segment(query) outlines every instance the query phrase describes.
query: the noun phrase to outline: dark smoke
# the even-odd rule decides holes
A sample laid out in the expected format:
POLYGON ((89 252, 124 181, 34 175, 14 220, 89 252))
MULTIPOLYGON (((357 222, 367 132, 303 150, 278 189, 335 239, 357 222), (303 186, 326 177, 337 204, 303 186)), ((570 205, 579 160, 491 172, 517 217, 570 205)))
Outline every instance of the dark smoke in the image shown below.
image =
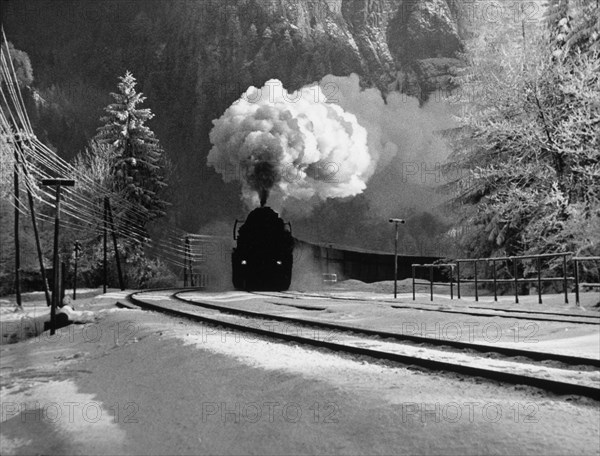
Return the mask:
POLYGON ((279 181, 281 177, 279 172, 277 166, 269 162, 263 161, 258 163, 253 167, 249 168, 248 173, 247 180, 251 188, 255 190, 259 195, 261 207, 265 205, 269 196, 271 188, 279 181))

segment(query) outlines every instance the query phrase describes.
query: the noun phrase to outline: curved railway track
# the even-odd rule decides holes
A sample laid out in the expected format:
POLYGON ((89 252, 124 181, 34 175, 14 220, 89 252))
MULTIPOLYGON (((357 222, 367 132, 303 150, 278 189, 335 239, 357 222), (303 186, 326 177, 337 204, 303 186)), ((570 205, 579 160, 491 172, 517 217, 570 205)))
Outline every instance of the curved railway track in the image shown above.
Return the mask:
POLYGON ((342 352, 398 362, 427 369, 453 372, 472 377, 481 377, 506 383, 527 385, 551 391, 558 394, 580 395, 598 399, 600 395, 600 360, 504 347, 461 342, 394 333, 253 311, 218 304, 201 299, 201 295, 185 296, 191 289, 178 290, 168 289, 133 293, 128 299, 141 308, 160 312, 238 331, 342 352))
MULTIPOLYGON (((600 315, 570 314, 519 309, 493 309, 480 306, 467 306, 463 309, 452 309, 444 308, 438 304, 399 304, 397 300, 382 299, 384 300, 377 300, 378 303, 390 303, 392 308, 396 309, 419 310, 434 312, 466 315, 473 316, 493 317, 504 318, 579 324, 595 324, 600 325, 600 315)), ((318 298, 347 301, 356 301, 368 303, 373 303, 373 300, 355 297, 350 297, 332 296, 324 294, 305 293, 299 294, 291 292, 279 292, 279 294, 265 293, 262 292, 258 293, 254 292, 254 294, 273 297, 295 299, 302 299, 306 297, 318 298)))

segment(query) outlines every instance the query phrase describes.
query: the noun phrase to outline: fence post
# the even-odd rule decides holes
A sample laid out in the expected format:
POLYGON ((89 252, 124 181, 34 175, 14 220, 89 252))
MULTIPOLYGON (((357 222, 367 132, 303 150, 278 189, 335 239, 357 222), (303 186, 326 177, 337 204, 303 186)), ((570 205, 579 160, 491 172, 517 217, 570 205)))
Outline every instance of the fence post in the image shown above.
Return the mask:
POLYGON ((412 270, 412 287, 413 301, 416 299, 415 294, 415 266, 414 264, 411 266, 412 270))
POLYGON ((458 260, 456 265, 457 267, 457 299, 461 299, 460 284, 460 263, 458 260))
POLYGON ((493 266, 493 279, 494 297, 494 301, 497 302, 497 281, 496 264, 496 260, 494 259, 492 260, 493 266))
POLYGON ((568 289, 567 268, 567 254, 563 254, 563 266, 564 282, 563 286, 564 288, 565 300, 565 304, 568 304, 568 289))
POLYGON ((538 283, 538 303, 542 305, 542 300, 541 281, 541 260, 539 256, 537 258, 537 263, 538 283))
POLYGON ((430 301, 433 301, 433 267, 434 266, 430 265, 430 301))
POLYGON ((475 289, 475 300, 477 303, 478 299, 478 277, 477 260, 474 260, 474 271, 475 289))
POLYGON ((450 265, 450 284, 451 300, 453 300, 453 272, 454 266, 452 265, 450 265))
POLYGON ((579 263, 577 259, 574 259, 574 269, 575 285, 576 305, 580 305, 579 288, 579 282, 578 263, 579 263))
POLYGON ((518 260, 515 258, 513 258, 513 270, 514 278, 515 298, 515 302, 519 304, 518 289, 518 276, 517 278, 518 270, 517 264, 518 260))

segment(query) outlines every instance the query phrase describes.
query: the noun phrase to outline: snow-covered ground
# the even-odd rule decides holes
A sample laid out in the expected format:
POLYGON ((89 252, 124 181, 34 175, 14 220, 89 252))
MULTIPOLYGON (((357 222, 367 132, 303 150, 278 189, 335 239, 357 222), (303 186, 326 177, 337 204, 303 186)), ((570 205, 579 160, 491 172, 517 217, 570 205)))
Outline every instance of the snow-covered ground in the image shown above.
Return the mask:
MULTIPOLYGON (((188 292, 179 295, 188 299, 211 302, 223 306, 341 324, 416 336, 539 351, 594 358, 600 358, 600 312, 590 305, 586 311, 572 303, 565 305, 563 295, 546 295, 544 305, 537 304, 537 297, 522 296, 518 305, 505 296, 503 302, 475 302, 471 296, 461 300, 437 298, 433 302, 429 302, 429 295, 412 300, 412 294, 402 293, 395 299, 385 294, 369 291, 341 291, 331 288, 325 291, 252 294, 237 291, 220 293, 188 292), (591 324, 579 324, 577 315, 595 317, 589 319, 591 324), (318 296, 349 297, 353 299, 329 299, 318 296), (562 318, 574 320, 570 323, 561 322, 562 318), (523 313, 541 311, 541 315, 523 313), (498 312, 494 309, 500 309, 506 312, 498 312)), ((593 302, 597 293, 582 294, 582 301, 593 302)))
MULTIPOLYGON (((0 386, 0 454, 439 454, 599 454, 600 422, 599 403, 588 399, 556 396, 539 390, 438 373, 307 348, 213 328, 151 312, 114 308, 115 294, 74 302, 77 311, 94 311, 94 322, 61 328, 53 338, 46 333, 21 342, 0 346, 2 379, 0 386)), ((287 306, 291 313, 303 311, 287 306)))

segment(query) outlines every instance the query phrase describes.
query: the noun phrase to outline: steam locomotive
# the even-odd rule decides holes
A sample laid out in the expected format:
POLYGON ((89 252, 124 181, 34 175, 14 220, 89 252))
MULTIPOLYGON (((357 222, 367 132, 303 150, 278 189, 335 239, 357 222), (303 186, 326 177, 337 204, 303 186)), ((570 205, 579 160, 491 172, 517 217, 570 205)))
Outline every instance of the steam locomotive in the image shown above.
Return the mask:
POLYGON ((234 287, 239 290, 260 290, 281 291, 290 288, 293 259, 293 241, 290 222, 285 223, 274 210, 264 205, 251 211, 241 228, 237 229, 239 220, 235 221, 233 234, 237 244, 232 253, 232 278, 234 287))

